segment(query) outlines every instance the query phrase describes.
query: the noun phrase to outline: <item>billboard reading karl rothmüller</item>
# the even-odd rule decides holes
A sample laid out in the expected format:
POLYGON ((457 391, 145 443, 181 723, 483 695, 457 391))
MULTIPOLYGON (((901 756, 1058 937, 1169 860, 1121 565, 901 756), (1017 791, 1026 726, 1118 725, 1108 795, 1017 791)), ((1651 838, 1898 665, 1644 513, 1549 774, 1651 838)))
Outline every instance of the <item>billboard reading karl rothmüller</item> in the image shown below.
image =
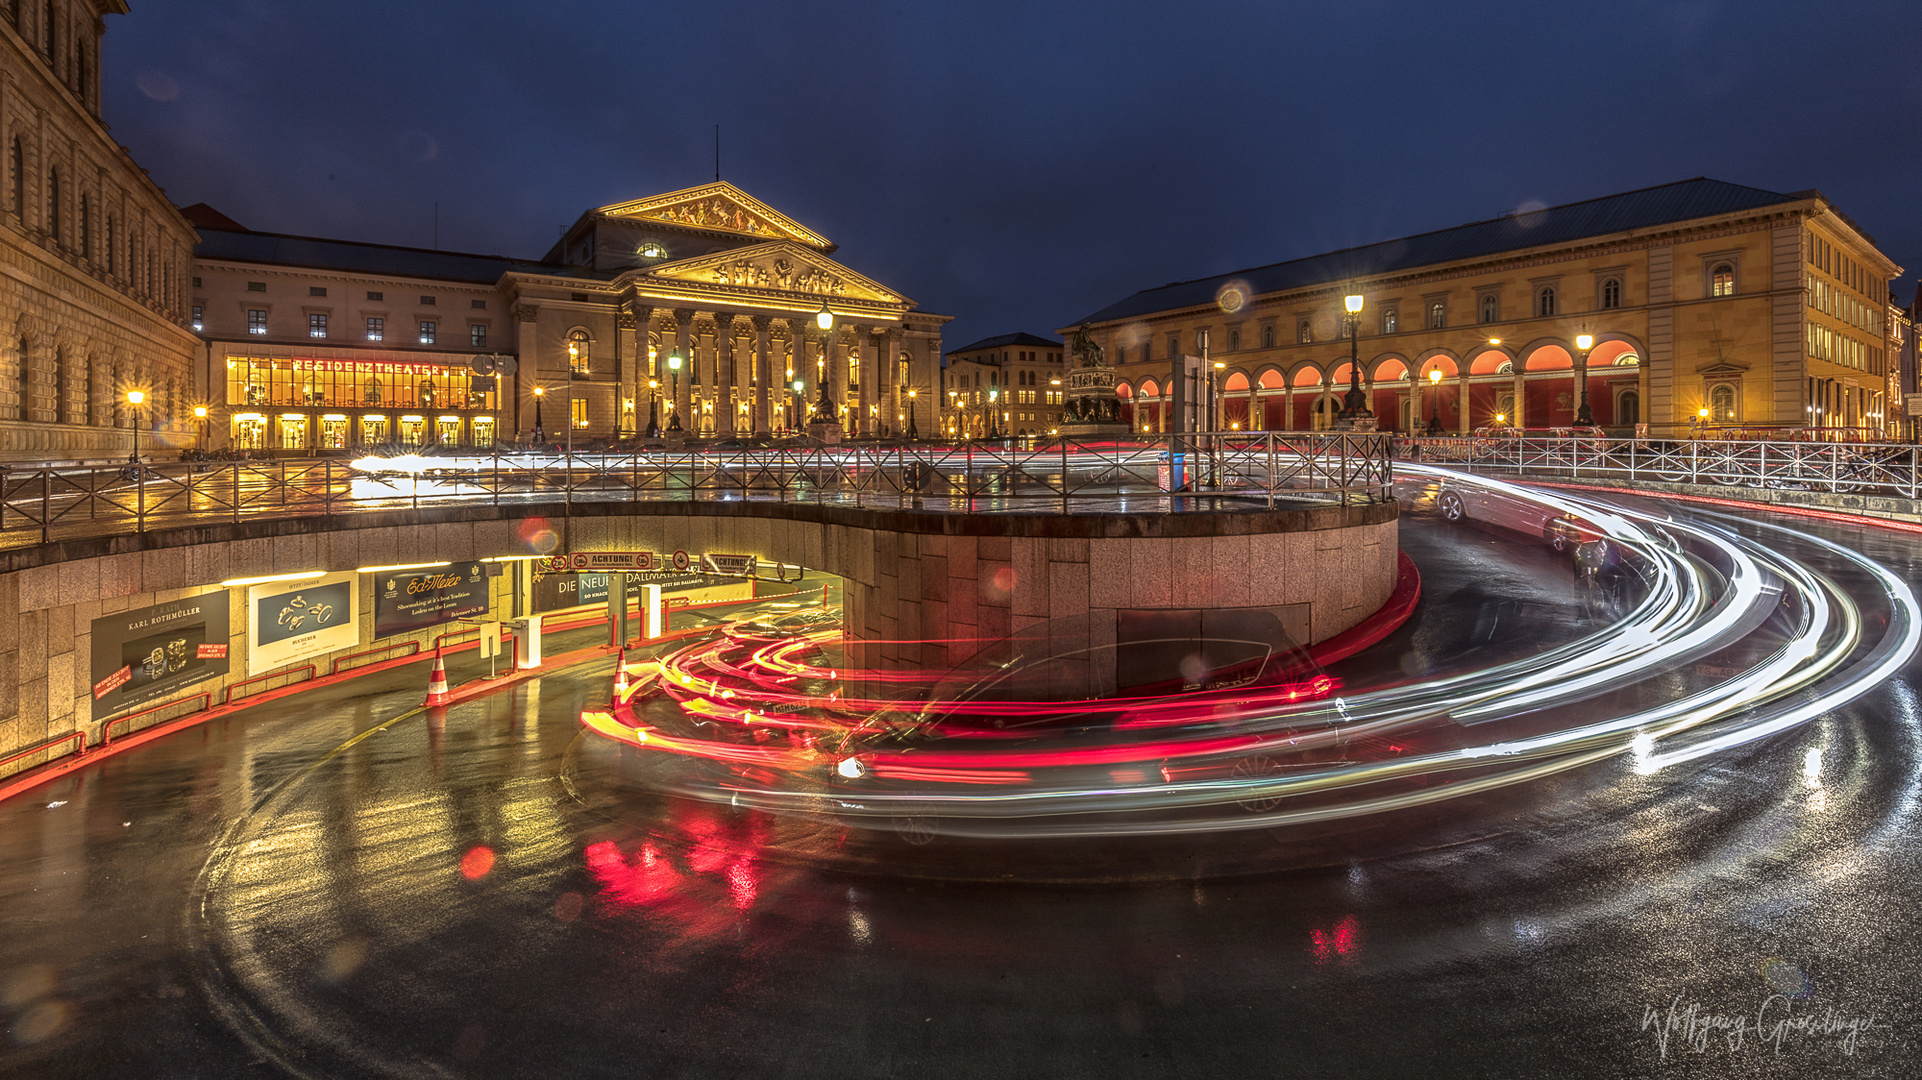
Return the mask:
POLYGON ((486 613, 489 609, 488 582, 481 562, 453 564, 436 570, 374 573, 375 637, 382 637, 428 627, 486 613))
POLYGON ((357 574, 338 573, 307 581, 270 583, 249 587, 248 608, 250 614, 248 674, 258 674, 296 663, 302 658, 353 647, 360 644, 357 599, 357 574))
POLYGON ((169 603, 96 619, 91 622, 91 677, 93 696, 92 719, 97 720, 166 697, 182 687, 228 674, 229 594, 224 589, 169 603))

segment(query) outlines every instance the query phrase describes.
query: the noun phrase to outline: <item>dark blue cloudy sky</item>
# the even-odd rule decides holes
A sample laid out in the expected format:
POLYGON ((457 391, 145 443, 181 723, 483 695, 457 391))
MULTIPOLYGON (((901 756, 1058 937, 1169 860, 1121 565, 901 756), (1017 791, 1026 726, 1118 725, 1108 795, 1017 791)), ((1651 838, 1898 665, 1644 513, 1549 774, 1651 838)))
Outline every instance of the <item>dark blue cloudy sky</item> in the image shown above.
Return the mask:
POLYGON ((207 201, 254 229, 428 246, 438 200, 443 248, 538 257, 583 209, 711 179, 713 124, 722 124, 724 177, 838 242, 845 263, 955 318, 946 346, 1014 330, 1047 333, 1137 289, 1494 216, 1530 200, 1553 204, 1700 175, 1781 191, 1820 187, 1906 267, 1905 295, 1921 267, 1922 5, 1915 0, 1622 0, 1604 4, 1508 0, 1348 0, 1321 2, 972 0, 818 3, 777 0, 671 3, 570 0, 132 0, 133 14, 108 19, 105 113, 114 133, 180 204, 207 201))

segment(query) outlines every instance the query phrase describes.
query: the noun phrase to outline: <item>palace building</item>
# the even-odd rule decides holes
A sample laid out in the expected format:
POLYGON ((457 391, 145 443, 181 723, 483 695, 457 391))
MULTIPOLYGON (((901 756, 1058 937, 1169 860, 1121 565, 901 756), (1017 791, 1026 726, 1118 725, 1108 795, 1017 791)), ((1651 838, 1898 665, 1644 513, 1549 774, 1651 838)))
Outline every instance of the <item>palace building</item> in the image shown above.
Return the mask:
POLYGON ((82 460, 124 456, 131 451, 136 423, 163 439, 187 437, 193 426, 190 363, 200 344, 186 325, 188 277, 194 234, 190 225, 110 135, 100 116, 100 43, 106 16, 127 11, 122 0, 0 0, 0 148, 7 156, 5 212, 0 219, 0 461, 82 460), (129 390, 142 394, 140 406, 127 401, 129 390))
POLYGON ((947 354, 941 391, 941 435, 951 438, 982 437, 989 433, 989 413, 1000 413, 991 428, 1001 435, 1033 435, 1050 433, 1060 421, 1065 394, 1063 342, 1024 333, 1013 333, 983 339, 947 354))
POLYGON ((800 429, 825 395, 850 437, 904 433, 916 408, 921 426, 933 424, 943 316, 921 312, 912 301, 830 258, 836 245, 727 183, 717 183, 587 211, 542 259, 514 259, 254 232, 202 205, 187 211, 199 229, 192 284, 191 324, 206 340, 195 376, 210 405, 207 443, 295 455, 431 445, 482 447, 529 441, 592 441, 643 436, 653 426, 695 437, 760 436, 800 429))
POLYGON ((1201 356, 1218 368, 1221 423, 1237 429, 1319 430, 1331 425, 1349 385, 1351 348, 1360 356, 1361 381, 1382 429, 1407 432, 1430 424, 1459 433, 1497 423, 1540 428, 1572 426, 1582 397, 1575 370, 1585 359, 1588 402, 1597 425, 1628 431, 1643 423, 1656 432, 1715 427, 1822 427, 1878 436, 1898 430, 1900 399, 1892 394, 1888 281, 1902 273, 1868 235, 1819 192, 1778 193, 1701 178, 1554 207, 1529 208, 1495 220, 1144 290, 1085 319, 1119 374, 1124 416, 1138 432, 1165 431, 1173 404, 1167 383, 1176 357, 1201 356), (1344 299, 1362 297, 1359 317, 1349 318, 1344 299), (1576 346, 1583 334, 1594 340, 1585 358, 1576 346))

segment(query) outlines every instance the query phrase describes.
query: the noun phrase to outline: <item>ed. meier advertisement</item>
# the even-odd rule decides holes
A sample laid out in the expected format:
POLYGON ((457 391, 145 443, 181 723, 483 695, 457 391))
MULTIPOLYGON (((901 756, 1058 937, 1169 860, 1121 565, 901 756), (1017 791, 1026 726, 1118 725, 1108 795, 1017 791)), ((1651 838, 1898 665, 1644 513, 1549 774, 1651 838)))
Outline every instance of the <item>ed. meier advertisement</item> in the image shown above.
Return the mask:
POLYGON ((374 573, 375 637, 382 637, 424 628, 486 613, 489 609, 488 579, 482 562, 470 562, 423 570, 374 573))
POLYGON ((251 586, 247 592, 250 617, 248 674, 259 674, 292 664, 308 657, 359 645, 357 574, 346 572, 298 582, 280 582, 251 586))
POLYGON ((173 602, 95 619, 91 624, 91 677, 93 692, 92 716, 95 721, 166 696, 186 686, 229 673, 229 592, 220 589, 173 602))

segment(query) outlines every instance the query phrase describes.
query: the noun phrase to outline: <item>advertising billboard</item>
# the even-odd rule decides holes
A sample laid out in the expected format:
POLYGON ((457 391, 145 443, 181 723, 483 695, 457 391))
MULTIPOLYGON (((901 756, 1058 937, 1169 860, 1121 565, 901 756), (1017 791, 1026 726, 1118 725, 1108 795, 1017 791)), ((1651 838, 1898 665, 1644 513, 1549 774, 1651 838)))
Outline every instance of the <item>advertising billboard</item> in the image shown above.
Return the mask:
POLYGON ((248 673, 257 674, 294 664, 303 658, 360 645, 357 575, 349 571, 297 582, 280 582, 251 586, 248 591, 249 632, 248 673))
MULTIPOLYGON (((544 613, 586 606, 605 604, 608 600, 610 575, 603 573, 559 573, 539 575, 534 582, 534 612, 544 613)), ((642 585, 660 584, 666 593, 700 588, 711 583, 705 576, 698 574, 649 574, 629 573, 627 577, 627 592, 630 597, 639 595, 642 585)))
POLYGON ((483 563, 465 562, 438 568, 414 571, 391 571, 374 574, 375 636, 382 637, 450 622, 486 613, 489 609, 488 580, 483 563))
POLYGON ((191 684, 227 675, 229 668, 229 591, 218 590, 185 599, 92 620, 90 677, 93 689, 92 719, 97 720, 164 698, 191 684))

